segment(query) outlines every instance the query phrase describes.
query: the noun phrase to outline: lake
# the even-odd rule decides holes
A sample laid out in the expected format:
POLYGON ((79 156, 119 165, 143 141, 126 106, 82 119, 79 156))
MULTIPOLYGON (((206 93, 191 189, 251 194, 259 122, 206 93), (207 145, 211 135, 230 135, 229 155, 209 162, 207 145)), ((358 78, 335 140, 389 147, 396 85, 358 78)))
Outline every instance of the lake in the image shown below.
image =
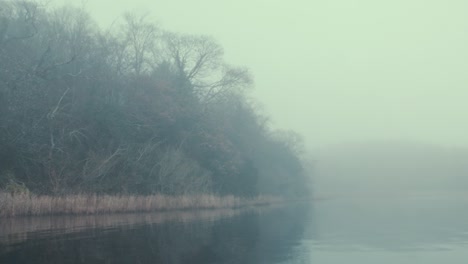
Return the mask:
POLYGON ((0 263, 168 263, 307 263, 322 264, 345 263, 397 263, 401 264, 464 263, 468 260, 468 195, 426 195, 407 196, 342 196, 305 203, 256 209, 185 212, 167 212, 151 214, 135 214, 88 216, 63 216, 5 219, 0 220, 0 263))

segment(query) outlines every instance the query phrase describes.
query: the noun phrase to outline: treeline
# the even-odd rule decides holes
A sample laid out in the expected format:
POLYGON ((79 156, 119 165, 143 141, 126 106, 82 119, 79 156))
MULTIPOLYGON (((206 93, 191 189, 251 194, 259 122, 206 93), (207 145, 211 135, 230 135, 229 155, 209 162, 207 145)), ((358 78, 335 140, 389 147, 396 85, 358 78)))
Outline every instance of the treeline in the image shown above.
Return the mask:
POLYGON ((252 85, 252 79, 247 69, 231 66, 224 62, 222 49, 216 41, 207 36, 185 35, 165 31, 144 17, 127 14, 109 30, 101 30, 84 10, 71 7, 52 9, 33 2, 0 0, 0 188, 14 190, 24 188, 39 194, 96 193, 180 194, 205 193, 231 194, 245 196, 268 194, 304 195, 308 192, 305 173, 300 161, 301 142, 293 132, 275 132, 267 126, 267 118, 259 114, 246 95, 245 90, 252 85))

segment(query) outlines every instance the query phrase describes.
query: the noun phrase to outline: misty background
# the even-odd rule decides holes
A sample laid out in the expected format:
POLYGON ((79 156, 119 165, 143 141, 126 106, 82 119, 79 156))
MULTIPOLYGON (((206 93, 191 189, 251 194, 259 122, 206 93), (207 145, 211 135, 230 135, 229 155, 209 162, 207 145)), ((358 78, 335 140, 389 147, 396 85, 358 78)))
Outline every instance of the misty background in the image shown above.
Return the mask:
POLYGON ((468 145, 466 120, 468 23, 466 1, 397 0, 388 2, 366 0, 292 1, 139 0, 127 1, 95 0, 0 0, 0 217, 13 217, 0 222, 0 262, 30 263, 30 259, 91 262, 103 259, 125 263, 144 262, 191 263, 363 263, 418 263, 466 263, 468 239, 468 195, 468 145), (119 214, 139 211, 168 210, 151 214, 119 214), (76 217, 67 214, 92 214, 102 212, 107 215, 76 217), (48 215, 52 217, 20 217, 15 216, 48 215), (192 208, 222 209, 188 211, 192 208))
POLYGON ((456 0, 442 1, 398 0, 384 3, 367 0, 293 1, 268 1, 262 0, 227 2, 211 0, 192 1, 182 0, 151 1, 147 0, 121 1, 102 0, 98 1, 56 0, 55 2, 84 6, 103 27, 109 27, 125 11, 145 13, 169 30, 185 33, 211 35, 224 47, 226 60, 234 64, 248 67, 255 78, 255 88, 251 93, 261 102, 267 113, 271 114, 274 126, 295 130, 304 136, 309 147, 359 141, 394 140, 419 141, 448 146, 468 145, 465 105, 468 61, 468 51, 465 47, 468 41, 467 29, 468 25, 465 15, 468 3, 456 0))
POLYGON ((444 1, 405 1, 377 2, 368 0, 294 1, 247 1, 223 2, 211 0, 193 1, 114 1, 108 0, 92 1, 64 0, 55 2, 84 6, 103 28, 110 27, 124 11, 147 13, 167 29, 185 33, 213 35, 224 48, 226 60, 234 64, 247 66, 255 78, 255 89, 249 93, 260 102, 258 107, 271 115, 270 125, 295 130, 303 136, 308 149, 307 159, 315 171, 315 188, 324 190, 346 188, 352 182, 356 190, 384 187, 401 190, 411 188, 436 189, 467 186, 464 182, 468 126, 466 113, 468 53, 468 21, 464 18, 468 3, 456 0, 444 1), (358 187, 364 180, 367 187, 358 187))

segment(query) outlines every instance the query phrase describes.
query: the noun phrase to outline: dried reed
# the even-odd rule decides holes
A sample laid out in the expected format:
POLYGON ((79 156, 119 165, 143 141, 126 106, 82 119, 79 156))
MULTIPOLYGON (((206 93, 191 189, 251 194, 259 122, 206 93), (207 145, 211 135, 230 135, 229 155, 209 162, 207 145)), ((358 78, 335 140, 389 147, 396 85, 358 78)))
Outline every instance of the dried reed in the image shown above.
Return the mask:
POLYGON ((82 215, 110 213, 149 212, 175 210, 206 209, 236 208, 252 206, 268 205, 280 202, 279 198, 268 196, 260 196, 252 198, 244 198, 232 196, 220 196, 204 194, 198 195, 173 196, 161 195, 158 194, 145 196, 131 195, 104 195, 86 194, 59 196, 51 196, 28 194, 13 194, 0 192, 0 217, 27 216, 50 215, 63 215, 67 214, 82 215))

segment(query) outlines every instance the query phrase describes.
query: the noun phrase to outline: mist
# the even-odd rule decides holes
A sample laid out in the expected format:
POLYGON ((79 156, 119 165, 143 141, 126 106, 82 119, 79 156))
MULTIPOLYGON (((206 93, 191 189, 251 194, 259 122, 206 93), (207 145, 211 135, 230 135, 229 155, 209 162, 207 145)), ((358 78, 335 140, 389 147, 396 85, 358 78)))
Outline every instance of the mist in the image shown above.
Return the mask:
MULTIPOLYGON (((465 104, 468 61, 468 51, 464 48, 468 41, 466 30, 468 24, 464 12, 468 7, 465 1, 408 1, 398 0, 387 3, 378 3, 368 0, 311 2, 298 0, 288 2, 259 0, 222 3, 212 0, 206 0, 194 2, 181 0, 152 2, 143 0, 114 2, 109 0, 83 2, 85 9, 89 10, 103 28, 110 27, 125 10, 148 14, 166 28, 179 32, 195 34, 207 34, 216 38, 225 49, 226 59, 234 64, 248 66, 255 78, 255 88, 252 92, 270 115, 273 126, 295 130, 304 136, 309 148, 339 143, 385 140, 421 141, 431 144, 449 146, 468 146, 465 104)), ((55 1, 82 5, 79 0, 55 1)))
POLYGON ((312 2, 296 0, 288 3, 258 0, 245 2, 227 3, 205 0, 194 3, 182 0, 153 2, 141 0, 108 4, 107 0, 92 2, 64 0, 55 3, 69 3, 83 7, 91 12, 103 28, 111 27, 124 10, 149 14, 156 21, 168 29, 191 34, 208 34, 216 38, 225 49, 226 59, 233 63, 247 66, 251 71, 255 81, 255 88, 249 93, 257 99, 257 107, 270 115, 269 123, 274 127, 294 130, 303 136, 310 155, 321 155, 316 151, 339 145, 393 141, 432 145, 436 147, 468 148, 465 102, 468 92, 464 87, 467 82, 468 52, 464 47, 468 41, 466 30, 468 23, 462 10, 466 10, 467 3, 460 1, 393 1, 389 3, 375 3, 369 0, 312 2))
POLYGON ((466 177, 468 166, 466 162, 468 155, 468 150, 463 148, 452 148, 413 142, 382 141, 339 145, 322 149, 316 156, 314 184, 316 191, 325 195, 389 195, 397 196, 414 195, 431 195, 452 192, 458 193, 463 192, 468 188, 468 181, 466 177))
MULTIPOLYGON (((468 52, 464 47, 468 44, 467 22, 464 12, 468 4, 462 1, 396 1, 381 3, 365 0, 350 1, 336 0, 321 2, 293 1, 288 3, 256 0, 247 2, 223 3, 207 0, 194 3, 187 1, 163 1, 156 4, 146 1, 138 1, 113 3, 110 8, 106 1, 86 2, 83 6, 97 16, 100 26, 110 27, 123 10, 150 13, 155 20, 170 29, 188 33, 211 34, 225 47, 225 56, 231 62, 247 66, 254 77, 255 88, 249 92, 256 100, 256 108, 269 115, 269 124, 273 127, 297 131, 303 137, 307 150, 308 167, 319 166, 311 170, 319 171, 332 160, 328 153, 345 152, 348 147, 359 157, 356 166, 368 167, 367 155, 359 150, 359 146, 371 146, 376 152, 386 153, 391 142, 398 142, 399 150, 402 154, 424 145, 431 149, 431 153, 444 159, 463 160, 463 149, 468 147, 465 100, 468 96, 467 84, 468 52)), ((378 180, 404 182, 402 175, 411 174, 411 178, 438 179, 442 184, 447 176, 407 168, 397 160, 381 158, 378 180), (400 176, 391 173, 391 164, 400 167, 400 176)), ((426 157, 423 150, 415 162, 432 164, 433 157, 426 157)), ((446 171, 459 170, 459 166, 448 161, 441 165, 446 171)), ((316 181, 320 181, 325 172, 317 172, 316 181)), ((80 1, 63 1, 77 5, 80 1)), ((347 177, 341 175, 337 185, 347 177)))
POLYGON ((0 0, 0 221, 0 263, 88 262, 145 263, 364 263, 465 263, 468 256, 468 195, 468 125, 467 121, 468 75, 468 1, 400 0, 389 1, 355 0, 304 1, 252 0, 225 1, 213 0, 122 0, 0 0))

